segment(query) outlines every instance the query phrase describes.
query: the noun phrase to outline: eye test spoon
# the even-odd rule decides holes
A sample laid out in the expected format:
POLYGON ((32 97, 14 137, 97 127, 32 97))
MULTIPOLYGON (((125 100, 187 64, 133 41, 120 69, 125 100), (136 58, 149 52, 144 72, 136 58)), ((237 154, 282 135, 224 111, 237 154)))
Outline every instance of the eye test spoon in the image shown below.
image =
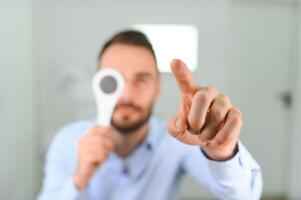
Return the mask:
POLYGON ((116 70, 112 69, 100 69, 94 76, 92 82, 92 88, 96 102, 97 108, 97 124, 103 126, 110 126, 113 111, 121 95, 125 85, 123 76, 116 70))

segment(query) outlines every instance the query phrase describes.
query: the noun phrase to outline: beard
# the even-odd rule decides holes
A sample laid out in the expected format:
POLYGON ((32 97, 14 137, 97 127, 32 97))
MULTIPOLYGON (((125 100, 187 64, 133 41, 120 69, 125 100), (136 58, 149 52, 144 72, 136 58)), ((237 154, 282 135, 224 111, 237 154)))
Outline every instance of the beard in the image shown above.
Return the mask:
MULTIPOLYGON (((112 127, 122 134, 126 135, 127 134, 133 133, 143 127, 148 121, 152 113, 153 104, 151 104, 147 110, 147 114, 136 121, 129 124, 123 125, 123 124, 116 122, 112 117, 111 123, 112 127)), ((124 106, 131 107, 140 113, 143 112, 143 109, 139 107, 132 104, 123 104, 120 106, 124 106)))

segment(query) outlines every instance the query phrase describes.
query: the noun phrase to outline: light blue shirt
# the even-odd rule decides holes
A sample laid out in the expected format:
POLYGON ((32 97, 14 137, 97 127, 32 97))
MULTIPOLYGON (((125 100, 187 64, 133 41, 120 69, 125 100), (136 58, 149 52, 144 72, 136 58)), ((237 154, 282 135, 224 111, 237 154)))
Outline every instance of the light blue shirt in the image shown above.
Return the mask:
POLYGON ((42 189, 38 198, 40 200, 73 200, 77 199, 106 200, 173 200, 178 199, 179 182, 184 173, 193 177, 202 185, 210 189, 217 198, 222 199, 237 199, 241 200, 256 199, 260 198, 262 187, 262 178, 260 168, 242 144, 238 143, 238 152, 232 159, 223 162, 219 162, 208 159, 202 152, 199 147, 187 145, 180 142, 170 136, 165 127, 165 123, 157 118, 151 116, 150 123, 150 128, 147 136, 143 143, 129 156, 125 159, 121 159, 113 152, 103 165, 96 171, 89 184, 86 190, 79 192, 73 184, 72 179, 76 169, 76 141, 90 128, 94 125, 94 121, 81 121, 70 125, 60 130, 54 139, 48 151, 45 166, 45 176, 42 189))

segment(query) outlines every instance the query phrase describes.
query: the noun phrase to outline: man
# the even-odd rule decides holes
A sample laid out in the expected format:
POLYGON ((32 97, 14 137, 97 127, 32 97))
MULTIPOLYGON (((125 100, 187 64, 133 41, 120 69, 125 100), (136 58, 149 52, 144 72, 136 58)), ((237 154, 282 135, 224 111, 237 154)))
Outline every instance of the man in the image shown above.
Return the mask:
POLYGON ((111 127, 107 128, 95 125, 95 120, 77 122, 62 129, 56 136, 47 154, 44 183, 39 199, 102 199, 107 200, 111 199, 148 200, 178 199, 178 184, 182 174, 188 174, 194 177, 199 183, 208 188, 220 199, 259 199, 261 194, 262 180, 260 168, 245 148, 238 140, 243 120, 239 109, 232 105, 229 98, 219 93, 214 86, 202 87, 197 85, 192 74, 181 60, 176 59, 171 62, 171 69, 182 95, 178 112, 168 120, 167 124, 152 116, 152 108, 160 93, 160 80, 155 56, 152 46, 144 34, 136 31, 123 31, 112 37, 104 46, 99 55, 99 69, 108 68, 113 68, 117 70, 125 77, 125 88, 112 115, 111 127))

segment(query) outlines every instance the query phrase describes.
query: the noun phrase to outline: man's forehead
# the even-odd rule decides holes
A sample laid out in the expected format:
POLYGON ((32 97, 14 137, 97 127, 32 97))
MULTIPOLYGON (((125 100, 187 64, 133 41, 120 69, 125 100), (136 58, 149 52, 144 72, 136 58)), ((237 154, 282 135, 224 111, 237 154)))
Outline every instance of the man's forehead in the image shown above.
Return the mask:
POLYGON ((114 68, 125 74, 145 74, 156 75, 157 72, 156 67, 156 62, 153 56, 149 50, 144 47, 124 44, 114 44, 107 48, 100 59, 99 64, 101 68, 109 67, 114 68))
POLYGON ((118 70, 122 75, 127 76, 144 77, 152 77, 156 75, 154 72, 146 67, 136 66, 102 66, 99 68, 112 68, 118 70))

